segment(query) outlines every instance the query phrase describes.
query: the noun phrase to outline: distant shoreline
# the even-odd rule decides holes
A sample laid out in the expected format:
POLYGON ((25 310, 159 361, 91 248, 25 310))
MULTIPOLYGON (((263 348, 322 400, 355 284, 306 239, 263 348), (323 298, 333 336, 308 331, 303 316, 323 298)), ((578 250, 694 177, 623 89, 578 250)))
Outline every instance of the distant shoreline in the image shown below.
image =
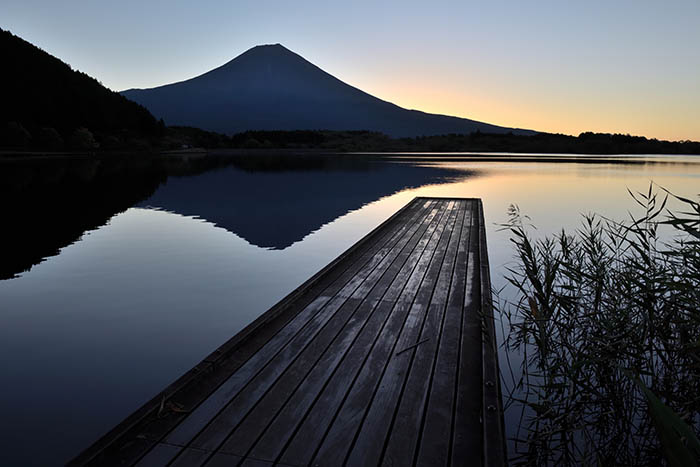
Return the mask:
POLYGON ((253 149, 247 148, 215 149, 191 148, 182 150, 152 151, 100 151, 96 152, 40 151, 24 151, 0 150, 0 163, 5 162, 50 160, 91 159, 141 158, 154 159, 165 157, 198 158, 254 157, 367 157, 386 158, 402 160, 480 162, 553 162, 599 163, 610 162, 626 164, 647 163, 654 158, 667 158, 668 160, 652 161, 660 163, 689 162, 687 161, 675 161, 671 158, 697 158, 697 163, 700 163, 700 154, 600 154, 566 153, 540 153, 447 151, 442 152, 408 151, 366 151, 346 152, 311 148, 307 149, 253 149))
POLYGON ((409 138, 393 138, 381 133, 368 131, 304 130, 271 130, 251 131, 230 135, 211 132, 196 128, 172 126, 163 128, 162 135, 146 140, 136 139, 137 144, 122 142, 119 146, 109 145, 110 137, 96 132, 94 147, 68 146, 59 148, 43 147, 38 143, 12 147, 0 138, 0 157, 51 156, 70 154, 170 154, 183 153, 288 154, 441 154, 480 155, 516 157, 538 155, 574 155, 584 157, 646 155, 700 155, 700 142, 686 141, 663 141, 632 135, 597 133, 583 133, 577 136, 543 133, 527 135, 473 132, 469 134, 450 134, 409 138))

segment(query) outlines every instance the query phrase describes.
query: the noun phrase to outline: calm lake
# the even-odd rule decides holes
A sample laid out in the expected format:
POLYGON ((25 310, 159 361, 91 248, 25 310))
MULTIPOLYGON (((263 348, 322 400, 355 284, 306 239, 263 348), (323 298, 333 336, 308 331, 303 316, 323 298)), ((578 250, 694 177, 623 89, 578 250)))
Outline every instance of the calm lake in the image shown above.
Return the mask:
MULTIPOLYGON (((3 222, 0 237, 0 414, 0 465, 59 465, 66 462, 416 196, 475 197, 483 198, 493 285, 497 290, 505 285, 504 272, 513 255, 507 234, 494 225, 506 221, 508 205, 515 204, 532 219, 540 235, 579 227, 582 213, 595 212, 620 220, 636 208, 627 190, 646 191, 651 181, 677 194, 695 199, 700 191, 700 156, 622 156, 613 158, 562 156, 496 156, 497 160, 471 155, 427 155, 262 156, 127 158, 113 159, 64 158, 28 161, 0 161, 0 188, 3 222)), ((507 426, 517 422, 506 414, 507 426)))

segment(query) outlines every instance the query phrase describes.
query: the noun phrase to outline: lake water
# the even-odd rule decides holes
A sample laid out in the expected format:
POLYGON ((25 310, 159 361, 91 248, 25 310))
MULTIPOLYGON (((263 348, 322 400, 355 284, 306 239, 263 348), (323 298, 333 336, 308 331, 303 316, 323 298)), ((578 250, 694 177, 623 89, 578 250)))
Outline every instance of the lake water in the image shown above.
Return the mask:
POLYGON ((514 255, 506 234, 494 225, 507 219, 507 206, 516 203, 538 228, 539 235, 578 227, 583 212, 595 212, 614 218, 623 218, 635 207, 626 190, 646 191, 651 181, 680 195, 695 198, 700 190, 700 156, 644 156, 588 159, 569 156, 501 156, 496 160, 470 155, 459 157, 431 154, 382 157, 374 155, 206 157, 146 159, 134 156, 121 159, 51 159, 39 161, 0 161, 0 202, 3 220, 0 236, 0 414, 0 465, 57 465, 66 462, 417 195, 483 198, 493 284, 497 289, 505 285, 504 267, 514 255))

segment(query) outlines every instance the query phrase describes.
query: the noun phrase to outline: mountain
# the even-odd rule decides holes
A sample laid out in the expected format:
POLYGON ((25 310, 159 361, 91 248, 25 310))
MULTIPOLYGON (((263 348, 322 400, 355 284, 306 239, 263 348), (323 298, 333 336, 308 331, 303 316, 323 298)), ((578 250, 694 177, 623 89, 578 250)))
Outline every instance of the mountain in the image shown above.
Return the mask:
POLYGON ((65 141, 71 147, 71 140, 81 142, 80 138, 93 138, 91 133, 98 132, 116 134, 130 131, 140 135, 150 135, 158 132, 160 126, 148 110, 105 87, 95 79, 81 72, 75 71, 66 63, 7 31, 0 29, 0 54, 3 66, 0 94, 0 147, 23 147, 50 146, 53 150, 63 147, 65 141))
POLYGON ((197 77, 184 81, 149 89, 132 89, 121 92, 128 98, 143 105, 168 125, 192 126, 227 134, 232 134, 250 130, 294 130, 298 129, 353 130, 365 130, 378 131, 395 137, 480 132, 534 134, 532 131, 501 127, 466 119, 408 110, 370 95, 341 81, 279 44, 254 47, 222 66, 197 77))

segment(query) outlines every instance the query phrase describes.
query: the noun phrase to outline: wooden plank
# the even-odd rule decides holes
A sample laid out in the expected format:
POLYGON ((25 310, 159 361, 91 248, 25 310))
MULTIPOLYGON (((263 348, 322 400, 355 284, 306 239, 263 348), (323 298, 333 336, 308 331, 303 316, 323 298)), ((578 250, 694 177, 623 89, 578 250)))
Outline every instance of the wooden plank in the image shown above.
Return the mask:
POLYGON ((181 451, 181 447, 172 445, 159 443, 152 448, 149 452, 149 457, 142 459, 136 465, 139 467, 159 467, 165 465, 176 455, 181 451))
POLYGON ((277 464, 264 460, 251 458, 246 458, 240 465, 239 463, 239 467, 270 467, 277 464))
POLYGON ((215 453, 209 460, 205 465, 208 467, 230 467, 239 465, 244 459, 238 456, 222 453, 215 453))
POLYGON ((484 221, 476 206, 476 219, 470 231, 469 246, 469 257, 467 265, 467 276, 464 301, 464 312, 462 318, 457 388, 454 413, 454 424, 452 458, 452 464, 457 465, 463 463, 465 459, 472 459, 479 464, 483 464, 483 437, 473 433, 483 431, 482 420, 483 403, 482 398, 482 363, 481 358, 475 358, 475 353, 480 352, 482 339, 482 326, 480 314, 481 293, 480 284, 480 263, 478 227, 484 221))
MULTIPOLYGON (((423 316, 418 338, 412 343, 413 347, 407 349, 399 345, 399 350, 390 360, 361 427, 347 460, 347 465, 378 465, 381 461, 386 439, 391 431, 395 410, 404 393, 407 375, 412 366, 416 352, 423 353, 430 348, 425 346, 431 339, 439 336, 426 337, 423 333, 428 315, 441 314, 445 307, 456 260, 466 206, 464 202, 458 201, 458 210, 448 221, 449 234, 446 249, 438 248, 436 255, 442 254, 441 264, 433 294, 423 316)), ((395 427, 397 431, 413 430, 407 426, 401 425, 395 427)), ((409 386, 408 391, 412 392, 414 388, 409 386)))
MULTIPOLYGON (((403 323, 399 322, 399 326, 385 329, 385 333, 371 350, 356 380, 350 389, 318 449, 313 461, 322 465, 338 465, 344 462, 347 453, 352 445, 354 437, 362 423, 369 405, 374 396, 389 361, 397 351, 415 343, 419 331, 422 325, 426 307, 411 303, 421 287, 427 287, 432 290, 436 282, 436 277, 442 262, 443 254, 450 232, 448 221, 439 226, 428 247, 423 253, 404 290, 397 302, 399 308, 408 308, 408 315, 403 323)), ((450 205, 453 212, 455 202, 450 200, 450 205)))
POLYGON ((168 467, 189 467, 202 465, 211 457, 213 453, 208 451, 190 448, 187 448, 182 451, 174 462, 170 463, 168 467))
POLYGON ((469 238, 469 231, 474 215, 472 202, 466 200, 465 213, 461 224, 452 282, 446 308, 439 300, 435 300, 431 305, 420 341, 426 342, 415 353, 415 357, 410 369, 406 384, 407 389, 403 393, 392 423, 397 429, 392 430, 386 444, 382 460, 382 465, 413 465, 417 443, 421 431, 422 421, 430 386, 440 334, 440 328, 445 312, 458 313, 461 319, 463 307, 463 298, 468 257, 467 253, 469 238))
MULTIPOLYGON (((463 306, 447 307, 444 315, 438 345, 438 350, 432 372, 421 429, 416 461, 416 465, 449 465, 451 453, 453 405, 457 375, 457 369, 459 354, 460 331, 463 311, 463 306)), ((455 281, 452 286, 448 286, 451 304, 458 302, 460 306, 463 300, 465 283, 455 281)), ((467 224, 467 232, 472 225, 467 224)))

